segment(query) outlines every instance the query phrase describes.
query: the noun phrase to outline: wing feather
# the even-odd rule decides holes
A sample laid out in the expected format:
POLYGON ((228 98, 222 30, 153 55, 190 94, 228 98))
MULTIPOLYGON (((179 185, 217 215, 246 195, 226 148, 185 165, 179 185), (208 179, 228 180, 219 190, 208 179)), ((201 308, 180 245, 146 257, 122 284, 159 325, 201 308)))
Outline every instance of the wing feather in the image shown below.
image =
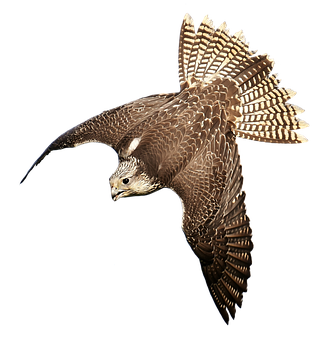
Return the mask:
POLYGON ((68 148, 75 147, 82 144, 90 142, 98 142, 106 144, 112 147, 117 151, 117 145, 121 139, 125 136, 128 131, 145 119, 155 111, 157 107, 161 106, 173 99, 176 93, 162 94, 146 97, 121 106, 111 110, 105 111, 97 116, 93 117, 71 129, 61 135, 47 147, 40 157, 35 161, 21 181, 20 184, 24 181, 32 169, 36 166, 52 151, 68 148))
POLYGON ((180 173, 173 180, 171 186, 182 199, 184 209, 183 216, 183 229, 188 242, 195 254, 199 257, 203 273, 212 297, 224 320, 228 323, 229 315, 234 319, 236 310, 235 305, 241 306, 242 300, 242 293, 246 291, 247 283, 250 273, 251 257, 250 253, 252 249, 251 232, 244 202, 245 194, 241 192, 242 182, 241 167, 235 138, 232 133, 224 134, 217 132, 215 137, 207 144, 205 150, 200 154, 180 173))

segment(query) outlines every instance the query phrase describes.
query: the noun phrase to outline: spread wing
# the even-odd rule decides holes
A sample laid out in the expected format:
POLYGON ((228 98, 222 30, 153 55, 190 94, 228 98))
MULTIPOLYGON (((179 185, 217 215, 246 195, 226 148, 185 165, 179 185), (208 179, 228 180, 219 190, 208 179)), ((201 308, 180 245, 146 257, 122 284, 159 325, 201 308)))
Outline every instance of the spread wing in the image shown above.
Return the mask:
POLYGON ((52 151, 76 146, 90 142, 98 142, 106 144, 112 147, 118 152, 117 147, 118 143, 125 135, 128 131, 132 129, 143 120, 150 116, 158 107, 162 106, 174 98, 176 93, 161 94, 150 96, 140 99, 110 110, 105 111, 98 115, 89 119, 64 133, 49 145, 38 159, 34 163, 23 178, 21 183, 24 181, 32 169, 36 166, 52 151))
POLYGON ((194 252, 199 258, 204 276, 210 292, 216 305, 224 320, 228 323, 229 317, 228 312, 234 319, 236 303, 241 308, 242 300, 242 294, 247 288, 247 280, 250 276, 251 257, 250 253, 253 247, 251 240, 251 231, 244 203, 245 195, 241 190, 243 183, 237 146, 234 135, 230 132, 225 135, 219 131, 214 138, 209 142, 204 150, 181 172, 173 179, 171 186, 181 198, 183 203, 183 230, 187 240, 194 252))
POLYGON ((65 133, 72 145, 70 146, 77 146, 89 142, 98 142, 106 144, 113 148, 118 152, 117 146, 119 142, 129 130, 133 129, 137 125, 143 120, 147 119, 156 109, 158 107, 162 106, 174 98, 175 93, 171 93, 169 94, 161 94, 145 97, 114 109, 108 110, 82 123, 65 133))

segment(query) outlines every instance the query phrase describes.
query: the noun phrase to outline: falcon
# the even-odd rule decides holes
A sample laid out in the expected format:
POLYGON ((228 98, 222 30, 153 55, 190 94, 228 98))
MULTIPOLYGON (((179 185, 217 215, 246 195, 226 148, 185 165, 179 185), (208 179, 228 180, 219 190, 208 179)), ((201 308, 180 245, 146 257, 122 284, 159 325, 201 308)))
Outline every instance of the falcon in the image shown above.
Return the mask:
POLYGON ((196 32, 191 17, 186 13, 181 27, 179 46, 179 70, 180 92, 152 95, 101 113, 64 133, 51 143, 31 167, 21 182, 25 180, 30 171, 44 159, 51 151, 78 146, 88 142, 99 142, 109 145, 117 152, 119 159, 118 168, 110 178, 111 194, 114 201, 124 197, 150 194, 163 188, 169 188, 176 192, 182 201, 183 209, 182 229, 189 244, 199 261, 210 293, 218 310, 226 323, 235 316, 236 306, 242 306, 243 293, 247 291, 247 281, 250 276, 252 241, 252 234, 245 206, 245 194, 242 190, 243 176, 235 137, 270 143, 301 143, 307 140, 293 131, 309 125, 296 116, 304 110, 286 102, 296 94, 292 90, 278 87, 279 81, 271 72, 274 62, 266 55, 258 55, 250 50, 241 31, 233 35, 229 34, 225 23, 216 29, 206 15, 196 32))

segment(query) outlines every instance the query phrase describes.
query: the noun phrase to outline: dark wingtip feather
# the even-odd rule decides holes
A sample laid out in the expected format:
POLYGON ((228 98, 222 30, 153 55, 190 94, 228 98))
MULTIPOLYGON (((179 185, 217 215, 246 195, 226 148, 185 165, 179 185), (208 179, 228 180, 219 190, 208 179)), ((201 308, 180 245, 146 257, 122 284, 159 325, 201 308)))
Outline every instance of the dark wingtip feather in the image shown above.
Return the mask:
POLYGON ((24 182, 28 175, 34 167, 38 165, 52 150, 49 146, 42 154, 33 164, 27 172, 25 176, 23 178, 20 183, 21 185, 24 182))
POLYGON ((69 130, 60 136, 49 145, 41 155, 33 164, 21 181, 20 184, 22 184, 32 169, 40 163, 51 151, 58 150, 66 148, 73 147, 76 145, 72 135, 75 131, 76 128, 74 128, 69 130))

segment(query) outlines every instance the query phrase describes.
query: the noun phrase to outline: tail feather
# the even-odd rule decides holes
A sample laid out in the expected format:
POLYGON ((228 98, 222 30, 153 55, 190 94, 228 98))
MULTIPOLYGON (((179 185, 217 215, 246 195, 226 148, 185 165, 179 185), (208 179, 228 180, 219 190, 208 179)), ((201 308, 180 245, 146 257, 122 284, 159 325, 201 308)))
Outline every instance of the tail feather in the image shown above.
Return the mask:
MULTIPOLYGON (((261 100, 262 96, 263 96, 270 92, 271 90, 276 89, 280 81, 276 78, 276 75, 271 75, 270 77, 266 79, 262 79, 260 83, 246 90, 242 93, 242 101, 244 105, 250 102, 259 101, 261 100)), ((242 86, 241 89, 242 91, 242 86)))
POLYGON ((209 20, 207 16, 206 16, 197 31, 194 42, 192 46, 191 52, 189 57, 188 74, 189 78, 193 77, 200 78, 200 74, 203 74, 208 60, 203 58, 204 55, 211 38, 214 29, 212 25, 212 21, 209 20))
MULTIPOLYGON (((247 91, 261 83, 262 80, 268 77, 275 63, 265 54, 264 55, 254 56, 242 62, 243 63, 239 66, 240 72, 232 74, 229 75, 234 78, 239 85, 241 93, 247 91)), ((229 74, 225 75, 228 76, 229 74)))
POLYGON ((183 88, 186 84, 188 76, 189 57, 194 43, 195 35, 193 20, 187 13, 184 18, 183 23, 181 28, 179 46, 179 76, 181 88, 183 88))
POLYGON ((308 126, 308 124, 294 116, 304 111, 298 107, 286 102, 296 94, 293 90, 278 87, 279 81, 275 75, 270 75, 275 63, 266 55, 253 55, 256 53, 249 50, 249 46, 245 41, 242 31, 231 36, 226 28, 225 22, 215 31, 211 22, 206 15, 196 34, 195 32, 192 18, 187 14, 184 19, 181 31, 179 50, 179 73, 181 90, 198 81, 208 84, 218 77, 223 78, 231 78, 238 84, 240 105, 231 105, 228 120, 235 123, 232 128, 236 136, 253 140, 278 143, 300 143, 308 140, 294 131, 308 126))

